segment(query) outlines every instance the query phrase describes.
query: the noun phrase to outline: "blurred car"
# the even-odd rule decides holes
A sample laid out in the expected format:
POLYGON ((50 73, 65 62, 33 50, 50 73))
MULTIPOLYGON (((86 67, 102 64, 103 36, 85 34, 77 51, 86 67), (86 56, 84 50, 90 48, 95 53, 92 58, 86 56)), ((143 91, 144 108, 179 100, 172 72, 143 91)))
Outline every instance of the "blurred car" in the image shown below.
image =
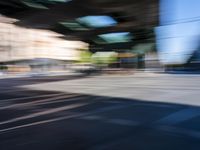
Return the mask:
POLYGON ((72 70, 76 72, 81 73, 89 74, 98 73, 99 71, 94 65, 90 64, 76 64, 78 65, 73 65, 71 68, 72 70))

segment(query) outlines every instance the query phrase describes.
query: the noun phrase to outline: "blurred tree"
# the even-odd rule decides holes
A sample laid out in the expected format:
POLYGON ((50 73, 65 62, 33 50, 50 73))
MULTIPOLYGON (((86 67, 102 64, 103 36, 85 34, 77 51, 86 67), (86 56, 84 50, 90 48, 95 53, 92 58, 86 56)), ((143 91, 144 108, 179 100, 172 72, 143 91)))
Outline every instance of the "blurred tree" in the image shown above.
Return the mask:
POLYGON ((92 63, 97 65, 100 66, 106 66, 113 63, 117 62, 117 53, 113 52, 110 53, 106 52, 108 53, 104 52, 106 53, 102 52, 98 52, 92 55, 92 63))
POLYGON ((92 53, 87 50, 81 50, 80 55, 80 60, 79 58, 80 62, 81 63, 91 63, 91 59, 92 53))

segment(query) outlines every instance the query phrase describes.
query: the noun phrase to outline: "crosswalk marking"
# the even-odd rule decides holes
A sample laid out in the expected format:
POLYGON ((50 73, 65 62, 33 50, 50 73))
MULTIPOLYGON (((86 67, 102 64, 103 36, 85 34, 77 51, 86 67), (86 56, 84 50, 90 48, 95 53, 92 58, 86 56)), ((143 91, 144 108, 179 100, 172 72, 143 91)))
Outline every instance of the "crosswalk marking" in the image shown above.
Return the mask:
POLYGON ((80 107, 90 104, 88 103, 81 103, 79 104, 73 104, 65 106, 52 109, 49 109, 45 111, 34 113, 27 115, 19 117, 5 121, 0 122, 0 126, 1 125, 5 124, 19 121, 32 118, 41 116, 50 114, 55 113, 62 111, 64 111, 80 107))
POLYGON ((13 108, 26 106, 31 105, 32 106, 44 103, 44 102, 55 101, 53 100, 58 100, 66 98, 74 98, 78 96, 76 95, 65 95, 61 94, 61 96, 46 98, 47 99, 42 99, 29 102, 14 104, 6 106, 0 107, 0 110, 8 109, 13 108))

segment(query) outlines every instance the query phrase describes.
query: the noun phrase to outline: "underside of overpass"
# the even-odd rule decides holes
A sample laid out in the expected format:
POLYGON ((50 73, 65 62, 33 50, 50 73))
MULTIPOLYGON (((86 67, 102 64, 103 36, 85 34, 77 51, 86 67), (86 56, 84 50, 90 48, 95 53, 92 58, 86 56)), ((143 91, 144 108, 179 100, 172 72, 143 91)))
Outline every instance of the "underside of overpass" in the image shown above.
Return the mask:
POLYGON ((154 43, 154 27, 158 25, 159 7, 159 0, 117 0, 119 1, 111 0, 8 0, 0 0, 0 14, 7 16, 18 20, 13 23, 21 27, 39 29, 46 29, 54 31, 60 34, 60 38, 70 40, 80 40, 89 43, 91 51, 103 51, 131 49, 134 46, 145 43, 154 43), (113 41, 108 41, 112 36, 113 33, 117 35, 124 36, 126 40, 120 41, 119 37, 113 41), (105 37, 110 33, 112 33, 110 37, 105 37), (100 18, 93 18, 98 17, 100 18))

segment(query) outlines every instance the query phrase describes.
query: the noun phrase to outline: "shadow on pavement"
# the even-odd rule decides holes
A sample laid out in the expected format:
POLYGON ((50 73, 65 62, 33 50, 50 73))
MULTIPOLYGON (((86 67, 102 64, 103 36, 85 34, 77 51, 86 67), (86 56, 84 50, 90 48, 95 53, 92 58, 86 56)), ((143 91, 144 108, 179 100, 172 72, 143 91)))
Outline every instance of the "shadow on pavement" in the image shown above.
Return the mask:
POLYGON ((157 150, 195 150, 200 149, 200 108, 194 106, 155 102, 149 102, 140 100, 98 96, 68 93, 45 91, 33 91, 22 89, 23 90, 9 93, 0 92, 0 149, 3 150, 48 150, 62 150, 66 149, 73 150, 134 150, 157 150))

